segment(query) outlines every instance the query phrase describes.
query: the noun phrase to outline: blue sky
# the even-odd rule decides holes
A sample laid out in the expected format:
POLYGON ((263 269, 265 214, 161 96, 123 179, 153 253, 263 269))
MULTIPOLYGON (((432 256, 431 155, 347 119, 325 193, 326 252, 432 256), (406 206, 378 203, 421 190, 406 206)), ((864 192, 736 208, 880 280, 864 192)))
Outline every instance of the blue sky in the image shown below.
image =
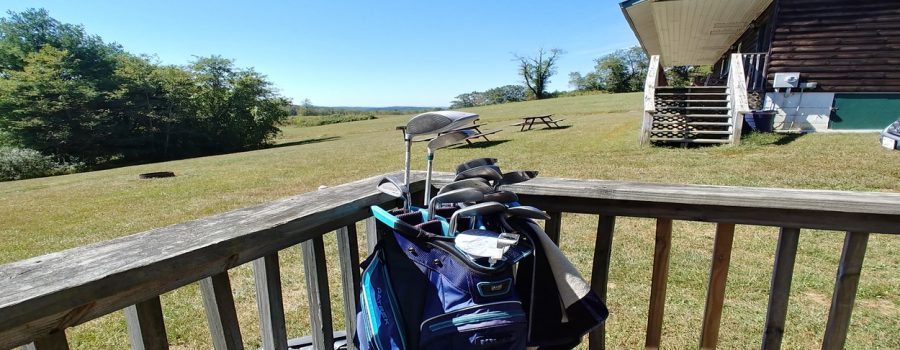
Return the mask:
POLYGON ((333 106, 446 106, 458 94, 520 82, 512 54, 530 55, 539 48, 561 48, 567 52, 559 61, 558 73, 551 80, 550 90, 569 90, 568 74, 573 71, 585 72, 593 68, 593 59, 618 49, 638 45, 615 0, 571 1, 249 1, 139 1, 73 0, 43 1, 3 0, 4 10, 21 11, 31 7, 46 8, 54 18, 67 23, 82 24, 89 33, 99 35, 107 42, 117 42, 130 52, 156 55, 165 64, 185 64, 197 56, 220 55, 233 59, 238 67, 252 67, 268 76, 282 94, 299 104, 306 97, 316 105, 333 106))

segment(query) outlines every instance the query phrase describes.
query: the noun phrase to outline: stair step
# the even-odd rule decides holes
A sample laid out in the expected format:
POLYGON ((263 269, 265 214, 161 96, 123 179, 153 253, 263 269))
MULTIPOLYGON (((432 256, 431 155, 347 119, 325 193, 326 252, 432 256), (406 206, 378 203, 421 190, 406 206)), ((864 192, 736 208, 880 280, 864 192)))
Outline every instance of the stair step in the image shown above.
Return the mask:
POLYGON ((726 103, 729 101, 724 99, 716 100, 709 100, 681 99, 657 99, 657 101, 673 102, 694 103, 726 103))
POLYGON ((650 140, 652 142, 664 142, 687 143, 702 143, 706 144, 719 143, 730 143, 730 140, 726 139, 701 139, 679 138, 657 138, 651 137, 650 140))
POLYGON ((699 135, 729 135, 733 132, 729 131, 703 130, 696 130, 674 129, 651 129, 650 132, 652 133, 656 132, 667 133, 683 133, 699 135))
POLYGON ((660 122, 654 121, 653 124, 656 125, 677 125, 698 126, 731 126, 731 123, 725 122, 660 122))
POLYGON ((729 108, 727 107, 720 107, 700 106, 662 106, 657 109, 681 109, 702 110, 729 110, 729 108))
POLYGON ((727 93, 719 93, 709 92, 705 93, 693 92, 656 92, 657 97, 658 96, 698 96, 717 95, 726 96, 729 94, 727 93))

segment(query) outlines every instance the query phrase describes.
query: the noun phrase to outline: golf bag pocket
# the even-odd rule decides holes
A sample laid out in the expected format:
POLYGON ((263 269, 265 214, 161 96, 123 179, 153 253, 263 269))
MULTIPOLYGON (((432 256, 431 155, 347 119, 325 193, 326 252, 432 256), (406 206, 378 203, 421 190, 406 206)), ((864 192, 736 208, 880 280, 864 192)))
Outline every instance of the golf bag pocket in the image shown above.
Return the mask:
POLYGON ((392 288, 382 252, 379 250, 364 262, 365 267, 361 278, 360 311, 357 315, 357 336, 359 343, 359 349, 406 349, 405 343, 404 326, 400 323, 402 319, 397 299, 392 288))
POLYGON ((435 316, 425 320, 421 325, 420 332, 420 349, 524 349, 526 341, 527 319, 520 302, 514 301, 476 305, 435 316))

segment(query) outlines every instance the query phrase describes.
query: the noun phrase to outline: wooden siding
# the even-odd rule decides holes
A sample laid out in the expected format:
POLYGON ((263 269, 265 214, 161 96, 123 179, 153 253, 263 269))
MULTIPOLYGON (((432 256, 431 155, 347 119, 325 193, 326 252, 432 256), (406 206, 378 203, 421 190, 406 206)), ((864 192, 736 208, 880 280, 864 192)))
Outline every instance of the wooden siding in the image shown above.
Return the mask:
POLYGON ((900 92, 900 0, 781 0, 770 51, 767 79, 771 83, 776 72, 801 72, 801 81, 815 81, 819 86, 813 91, 826 92, 900 92))

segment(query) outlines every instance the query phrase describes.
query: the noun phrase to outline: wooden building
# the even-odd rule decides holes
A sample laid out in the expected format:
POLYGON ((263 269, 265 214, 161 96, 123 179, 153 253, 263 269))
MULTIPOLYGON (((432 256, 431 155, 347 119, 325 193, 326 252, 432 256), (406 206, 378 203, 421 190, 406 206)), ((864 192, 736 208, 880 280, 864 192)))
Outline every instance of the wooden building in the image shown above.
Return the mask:
POLYGON ((701 132, 705 129, 691 123, 713 122, 713 118, 693 119, 687 116, 699 114, 695 106, 707 106, 702 102, 690 103, 691 96, 698 96, 712 102, 712 95, 697 95, 714 90, 689 89, 671 90, 657 76, 651 86, 655 106, 686 107, 680 110, 649 111, 642 137, 645 141, 710 142, 717 139, 738 142, 734 134, 743 111, 775 111, 774 129, 788 131, 859 130, 880 129, 900 116, 900 0, 629 0, 621 3, 622 10, 645 51, 651 56, 659 56, 660 68, 681 65, 713 65, 713 75, 702 84, 724 88, 728 110, 720 115, 729 115, 730 133, 717 138, 701 132), (739 105, 738 87, 749 93, 746 106, 739 105), (729 79, 733 69, 740 69, 741 79, 729 79), (680 97, 674 101, 665 99, 666 93, 680 97), (791 73, 800 79, 790 81, 791 73), (657 123, 657 115, 665 116, 657 123))

